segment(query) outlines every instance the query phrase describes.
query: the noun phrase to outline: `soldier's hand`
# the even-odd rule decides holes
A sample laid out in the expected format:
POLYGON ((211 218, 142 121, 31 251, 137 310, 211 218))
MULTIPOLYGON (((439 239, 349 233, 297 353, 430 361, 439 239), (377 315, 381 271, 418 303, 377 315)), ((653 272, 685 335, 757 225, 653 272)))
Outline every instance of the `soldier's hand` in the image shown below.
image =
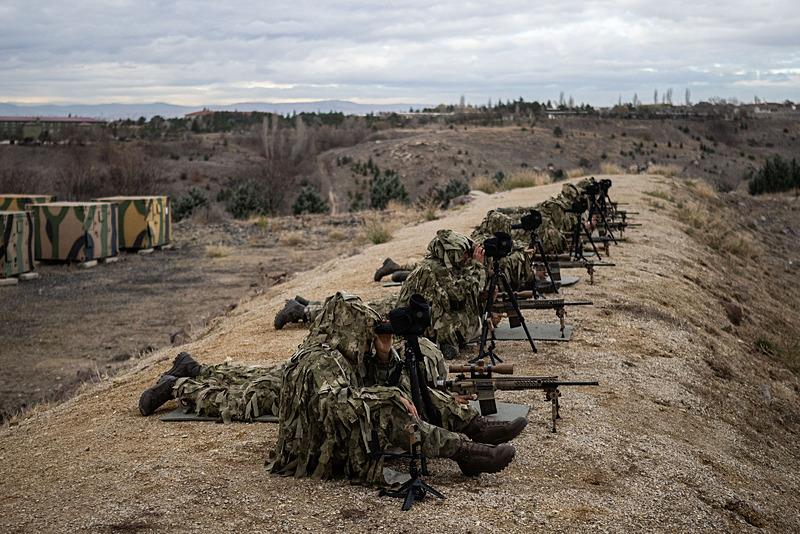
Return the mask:
POLYGON ((450 393, 453 397, 459 404, 466 405, 468 404, 470 400, 474 400, 478 398, 476 394, 463 395, 455 393, 450 393))
POLYGON ((480 263, 484 263, 485 253, 484 249, 482 245, 478 244, 479 245, 475 245, 473 253, 473 259, 480 263))
POLYGON ((414 417, 418 417, 418 413, 416 408, 414 404, 409 400, 406 398, 401 396, 400 399, 406 409, 410 415, 414 417))

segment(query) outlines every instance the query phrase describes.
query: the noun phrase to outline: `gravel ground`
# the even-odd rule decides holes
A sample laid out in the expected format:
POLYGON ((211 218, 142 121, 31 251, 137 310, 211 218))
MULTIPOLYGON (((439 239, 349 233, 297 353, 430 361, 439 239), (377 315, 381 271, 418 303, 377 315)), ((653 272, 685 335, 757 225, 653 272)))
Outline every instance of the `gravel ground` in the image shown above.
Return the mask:
MULTIPOLYGON (((137 396, 166 368, 177 350, 190 350, 202 361, 278 362, 290 355, 305 333, 301 327, 274 332, 271 320, 287 295, 321 296, 343 288, 370 298, 390 291, 371 282, 371 273, 387 254, 397 258, 418 256, 437 228, 470 229, 490 207, 535 203, 557 192, 558 184, 484 197, 440 220, 402 229, 391 243, 370 247, 360 254, 333 260, 243 303, 212 324, 191 343, 153 354, 127 373, 92 387, 57 407, 36 409, 25 419, 0 429, 0 531, 9 532, 293 531, 417 532, 426 527, 442 532, 619 531, 799 531, 798 379, 785 366, 752 348, 759 310, 777 306, 797 328, 797 292, 786 292, 783 302, 769 303, 769 290, 746 289, 745 321, 732 328, 720 301, 728 288, 755 284, 758 262, 716 256, 687 235, 666 209, 646 206, 644 191, 670 187, 670 181, 659 177, 615 176, 614 196, 638 209, 643 227, 630 232, 628 241, 612 250, 617 267, 600 271, 593 287, 584 281, 566 292, 570 298, 591 298, 596 306, 570 311, 576 330, 571 343, 542 345, 533 356, 523 343, 501 343, 500 352, 522 374, 557 374, 564 378, 599 379, 600 388, 564 388, 559 433, 548 432, 549 409, 537 392, 506 393, 502 399, 532 404, 527 430, 514 442, 518 457, 504 472, 467 480, 452 461, 433 460, 428 481, 448 497, 443 502, 426 501, 403 513, 397 500, 378 497, 374 489, 333 482, 273 477, 262 466, 276 438, 276 425, 166 423, 137 414, 137 396)), ((791 280, 778 271, 772 278, 791 280)))

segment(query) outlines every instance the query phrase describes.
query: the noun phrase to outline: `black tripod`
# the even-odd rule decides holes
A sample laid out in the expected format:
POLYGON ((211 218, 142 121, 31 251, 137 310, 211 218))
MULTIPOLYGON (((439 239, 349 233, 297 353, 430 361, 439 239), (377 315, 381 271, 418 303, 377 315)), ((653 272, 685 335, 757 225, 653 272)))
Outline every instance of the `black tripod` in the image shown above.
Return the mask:
POLYGON ((429 493, 440 499, 444 499, 444 495, 421 479, 421 474, 427 474, 425 467, 425 457, 420 451, 420 438, 418 426, 413 423, 406 426, 406 430, 409 434, 410 440, 410 453, 381 453, 385 457, 409 459, 409 473, 411 478, 396 490, 380 489, 379 496, 387 496, 404 499, 401 509, 406 512, 413 506, 414 502, 423 500, 429 493), (424 469, 419 469, 417 465, 418 460, 424 469))
MULTIPOLYGON (((430 323, 430 307, 420 295, 415 294, 411 298, 410 307, 393 310, 389 315, 395 333, 403 335, 405 340, 404 363, 403 368, 397 367, 390 378, 390 384, 397 385, 400 380, 400 370, 405 369, 410 381, 412 400, 421 419, 437 426, 442 426, 441 416, 432 403, 421 352, 419 345, 418 336, 430 323), (409 325, 406 321, 412 316, 420 319, 418 324, 409 325)), ((404 498, 402 510, 409 510, 414 502, 424 499, 428 492, 440 499, 444 499, 443 495, 420 478, 429 474, 427 467, 427 458, 420 450, 420 438, 419 429, 415 423, 409 423, 405 428, 410 438, 410 452, 397 453, 381 451, 377 454, 384 457, 409 459, 409 473, 411 478, 397 490, 382 489, 378 495, 404 498)))
POLYGON ((499 262, 500 258, 495 256, 493 258, 493 271, 491 275, 486 301, 482 316, 483 321, 478 355, 468 362, 474 363, 488 356, 492 365, 503 360, 495 354, 496 340, 494 329, 491 332, 491 338, 489 338, 489 326, 496 296, 497 282, 499 279, 511 303, 514 311, 517 315, 524 330, 533 352, 537 353, 538 351, 527 327, 526 323, 519 306, 516 296, 507 278, 500 268, 499 262), (487 339, 489 342, 488 352, 486 349, 487 339))
MULTIPOLYGON (((545 267, 546 272, 555 293, 559 293, 557 282, 553 275, 542 243, 535 231, 531 232, 531 247, 540 258, 545 267)), ((535 299, 542 296, 537 286, 536 276, 534 272, 532 292, 535 299)))
POLYGON ((588 192, 589 200, 589 210, 588 219, 591 223, 595 214, 599 215, 606 231, 611 238, 614 244, 618 244, 614 235, 609 225, 605 214, 605 210, 600 209, 597 199, 596 194, 592 192, 588 192))
POLYGON ((575 214, 577 218, 572 230, 571 252, 570 253, 571 260, 578 261, 588 261, 583 252, 583 243, 581 237, 581 229, 588 240, 597 258, 601 258, 600 254, 583 219, 583 213, 586 209, 585 199, 582 201, 577 201, 573 203, 573 209, 564 211, 575 214), (575 204, 581 204, 582 210, 575 204))

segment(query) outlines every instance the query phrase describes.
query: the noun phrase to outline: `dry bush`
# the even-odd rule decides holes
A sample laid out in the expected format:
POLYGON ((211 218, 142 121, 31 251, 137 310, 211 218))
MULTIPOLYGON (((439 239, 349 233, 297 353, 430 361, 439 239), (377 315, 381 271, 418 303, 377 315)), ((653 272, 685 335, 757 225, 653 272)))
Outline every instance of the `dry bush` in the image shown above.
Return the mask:
POLYGON ((362 228, 367 239, 374 244, 379 244, 387 242, 391 240, 393 233, 392 225, 383 217, 379 214, 376 213, 365 215, 362 225, 362 228))
POLYGON ((506 177, 500 185, 501 190, 506 191, 514 189, 538 186, 548 184, 552 182, 552 178, 548 173, 529 170, 521 170, 513 173, 506 177))
POLYGON ((575 178, 579 177, 584 176, 587 174, 586 170, 582 167, 579 167, 568 170, 567 173, 568 178, 575 178))
POLYGON ((702 230, 707 228, 711 223, 711 219, 708 208, 697 203, 688 203, 676 210, 676 215, 678 220, 686 224, 691 228, 702 230))
POLYGON ((706 201, 715 200, 718 198, 717 193, 713 186, 706 182, 701 180, 689 180, 685 182, 688 189, 691 190, 694 196, 706 201))
POLYGON ((220 258, 225 257, 230 255, 232 251, 232 247, 221 245, 206 245, 205 250, 206 255, 210 258, 220 258))
POLYGON ((679 166, 672 164, 665 165, 659 164, 654 164, 647 167, 647 174, 653 174, 668 177, 673 177, 677 176, 681 174, 682 170, 679 166))
POLYGON ((416 204, 417 209, 425 221, 432 221, 439 218, 438 212, 439 206, 435 199, 429 196, 421 198, 416 204))
POLYGON ((622 175, 627 174, 625 169, 618 165, 614 163, 606 162, 600 163, 600 170, 601 174, 608 175, 622 175))
POLYGON ((328 238, 333 241, 340 241, 344 240, 348 237, 346 233, 339 229, 334 228, 334 229, 329 230, 328 234, 328 238))
POLYGON ((671 202, 674 202, 674 197, 670 194, 664 191, 660 190, 651 190, 649 191, 644 191, 644 194, 653 197, 657 198, 671 202))
POLYGON ((281 244, 288 246, 296 246, 303 242, 304 236, 302 232, 294 231, 296 232, 289 232, 282 235, 279 240, 281 244))
POLYGON ((499 187, 497 182, 493 178, 484 175, 473 178, 470 184, 471 189, 481 191, 488 194, 492 194, 498 191, 499 187))

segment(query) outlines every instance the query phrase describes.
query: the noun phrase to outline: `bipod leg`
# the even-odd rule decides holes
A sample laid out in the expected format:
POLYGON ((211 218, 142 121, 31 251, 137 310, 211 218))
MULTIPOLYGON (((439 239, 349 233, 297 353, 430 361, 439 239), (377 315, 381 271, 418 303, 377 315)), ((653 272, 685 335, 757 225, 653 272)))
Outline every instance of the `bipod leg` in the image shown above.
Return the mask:
POLYGON ((504 273, 499 273, 499 277, 508 296, 511 301, 513 309, 518 316, 521 324, 532 349, 533 353, 538 353, 538 350, 529 332, 525 319, 519 306, 518 301, 514 292, 510 286, 510 284, 506 278, 504 273))
MULTIPOLYGON (((557 285, 551 271, 550 266, 545 253, 542 242, 537 238, 535 242, 537 251, 541 258, 541 259, 545 266, 546 272, 553 286, 555 293, 558 294, 559 292, 557 285)), ((533 295, 536 295, 535 291, 533 295)), ((534 277, 535 280, 535 274, 534 277)))
POLYGON ((619 245, 613 233, 612 232, 607 220, 603 212, 602 211, 598 212, 600 213, 601 219, 605 227, 605 228, 609 235, 612 239, 615 245, 619 245))
POLYGON ((574 224, 572 235, 572 245, 571 243, 572 250, 571 254, 572 260, 577 261, 585 260, 582 249, 582 244, 580 236, 580 230, 582 223, 580 220, 574 224))

